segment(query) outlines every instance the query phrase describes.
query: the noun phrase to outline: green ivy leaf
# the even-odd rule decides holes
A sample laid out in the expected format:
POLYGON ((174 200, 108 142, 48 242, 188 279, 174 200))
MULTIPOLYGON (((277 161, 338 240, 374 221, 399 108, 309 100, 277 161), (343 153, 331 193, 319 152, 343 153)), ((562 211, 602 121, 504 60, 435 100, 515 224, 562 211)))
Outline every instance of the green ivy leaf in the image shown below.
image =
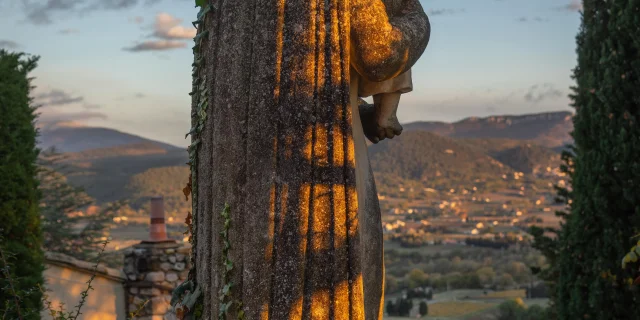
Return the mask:
POLYGON ((231 271, 233 268, 233 263, 229 260, 227 260, 225 264, 226 268, 226 271, 231 271))
POLYGON ((205 5, 206 1, 207 0, 195 0, 195 7, 201 7, 205 5))
POLYGON ((209 6, 203 7, 197 15, 197 21, 201 21, 204 16, 210 11, 212 6, 211 5, 207 5, 209 6))

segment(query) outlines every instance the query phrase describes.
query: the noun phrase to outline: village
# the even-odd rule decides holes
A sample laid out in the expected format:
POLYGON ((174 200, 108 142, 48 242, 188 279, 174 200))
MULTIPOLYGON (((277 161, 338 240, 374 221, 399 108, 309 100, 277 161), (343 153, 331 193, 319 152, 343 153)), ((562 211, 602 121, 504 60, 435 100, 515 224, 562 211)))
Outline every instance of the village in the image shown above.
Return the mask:
POLYGON ((548 167, 544 170, 526 175, 521 172, 516 172, 511 175, 502 174, 499 178, 503 184, 503 188, 496 190, 483 190, 480 186, 487 183, 479 179, 470 184, 457 189, 452 188, 448 189, 433 187, 423 187, 422 196, 412 195, 416 188, 399 185, 395 197, 379 194, 379 198, 384 211, 383 216, 383 231, 387 240, 396 241, 406 246, 445 244, 465 244, 468 239, 484 239, 489 240, 510 238, 515 242, 531 241, 527 230, 533 225, 548 227, 558 226, 558 220, 554 213, 565 208, 565 204, 556 202, 556 193, 554 186, 564 187, 566 183, 565 173, 556 168, 548 167))

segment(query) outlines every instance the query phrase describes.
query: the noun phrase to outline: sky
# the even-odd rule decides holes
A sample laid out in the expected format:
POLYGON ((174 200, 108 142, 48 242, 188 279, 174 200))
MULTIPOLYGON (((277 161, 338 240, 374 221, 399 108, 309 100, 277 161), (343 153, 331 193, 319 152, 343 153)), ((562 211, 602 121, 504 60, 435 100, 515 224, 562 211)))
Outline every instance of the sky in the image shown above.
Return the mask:
MULTIPOLYGON (((193 0, 0 0, 0 48, 41 56, 38 67, 34 72, 34 100, 40 104, 40 122, 74 121, 93 126, 107 127, 182 146, 189 144, 183 137, 189 128, 192 53, 191 48, 195 30, 191 24, 197 13, 193 0)), ((431 38, 427 49, 412 70, 414 91, 402 96, 398 114, 401 123, 420 121, 456 121, 472 116, 509 115, 556 111, 570 111, 568 94, 573 83, 571 74, 576 62, 575 39, 580 23, 581 0, 420 0, 431 21, 431 38)))

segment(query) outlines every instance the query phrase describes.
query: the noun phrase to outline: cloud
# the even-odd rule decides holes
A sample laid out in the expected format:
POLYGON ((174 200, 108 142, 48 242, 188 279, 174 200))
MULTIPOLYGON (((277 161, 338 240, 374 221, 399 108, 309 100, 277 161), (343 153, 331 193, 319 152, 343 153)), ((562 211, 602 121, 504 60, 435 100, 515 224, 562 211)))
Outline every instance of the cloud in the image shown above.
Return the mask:
POLYGON ((581 0, 571 0, 569 3, 563 6, 555 8, 557 9, 555 10, 561 11, 578 12, 583 10, 583 4, 581 0))
POLYGON ((0 48, 11 49, 15 49, 19 47, 20 45, 16 42, 9 40, 0 40, 0 48))
POLYGON ((107 120, 108 116, 104 113, 91 111, 67 112, 61 112, 56 111, 52 112, 41 113, 38 118, 38 122, 45 123, 53 123, 63 121, 81 121, 85 120, 96 119, 107 120))
POLYGON ((159 13, 156 17, 154 27, 154 32, 152 36, 163 39, 167 40, 182 39, 191 39, 195 37, 197 30, 193 27, 187 27, 179 26, 182 20, 174 17, 167 13, 159 13))
POLYGON ((181 26, 182 20, 175 17, 167 13, 160 13, 156 15, 154 24, 152 25, 153 33, 148 36, 158 40, 151 40, 139 43, 132 46, 123 48, 123 50, 132 52, 151 51, 158 51, 169 50, 188 47, 186 43, 181 40, 185 40, 194 38, 197 32, 195 28, 181 26))
POLYGON ((516 20, 519 22, 526 22, 530 21, 537 22, 546 22, 550 20, 548 18, 544 18, 537 16, 530 19, 526 17, 521 17, 516 20))
POLYGON ((459 13, 462 13, 466 11, 465 9, 431 9, 427 11, 430 16, 448 15, 451 15, 459 13))
POLYGON ((66 34, 64 35, 70 34, 74 34, 79 33, 79 29, 69 28, 68 29, 64 29, 59 31, 60 34, 66 34))
POLYGON ((61 14, 67 13, 74 14, 85 14, 97 11, 113 11, 129 9, 136 7, 141 4, 148 6, 161 2, 158 0, 22 0, 27 22, 40 25, 46 25, 54 22, 54 17, 58 17, 61 14))
POLYGON ((530 87, 524 96, 524 100, 528 102, 535 103, 540 102, 544 100, 558 98, 563 96, 563 92, 555 88, 551 83, 545 83, 541 85, 536 84, 530 87))
POLYGON ((144 18, 140 16, 136 16, 136 17, 129 18, 129 21, 136 24, 140 24, 144 22, 144 18))
POLYGON ((83 106, 85 109, 98 109, 102 108, 102 106, 98 104, 84 103, 83 106))
POLYGON ((79 96, 75 96, 62 90, 56 89, 52 89, 51 91, 39 94, 34 97, 35 103, 44 107, 59 106, 77 103, 84 102, 84 97, 79 96))
POLYGON ((122 50, 133 52, 150 51, 159 51, 175 49, 180 48, 184 48, 188 45, 184 42, 164 40, 152 41, 146 41, 135 45, 131 47, 126 47, 122 50))
POLYGON ((132 99, 141 99, 146 97, 146 95, 142 93, 139 92, 132 95, 129 95, 116 98, 117 101, 122 101, 132 99))

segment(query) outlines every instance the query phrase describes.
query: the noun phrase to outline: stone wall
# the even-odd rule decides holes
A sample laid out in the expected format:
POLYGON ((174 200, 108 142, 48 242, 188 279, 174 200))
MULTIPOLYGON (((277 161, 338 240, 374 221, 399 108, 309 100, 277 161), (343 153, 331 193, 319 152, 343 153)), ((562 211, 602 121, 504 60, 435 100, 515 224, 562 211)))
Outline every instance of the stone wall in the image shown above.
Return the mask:
POLYGON ((172 240, 160 242, 143 242, 134 246, 125 252, 124 269, 127 279, 125 285, 127 314, 136 311, 146 300, 146 305, 139 311, 137 319, 162 319, 170 307, 171 293, 174 288, 185 280, 191 267, 189 258, 190 244, 180 244, 172 240))

